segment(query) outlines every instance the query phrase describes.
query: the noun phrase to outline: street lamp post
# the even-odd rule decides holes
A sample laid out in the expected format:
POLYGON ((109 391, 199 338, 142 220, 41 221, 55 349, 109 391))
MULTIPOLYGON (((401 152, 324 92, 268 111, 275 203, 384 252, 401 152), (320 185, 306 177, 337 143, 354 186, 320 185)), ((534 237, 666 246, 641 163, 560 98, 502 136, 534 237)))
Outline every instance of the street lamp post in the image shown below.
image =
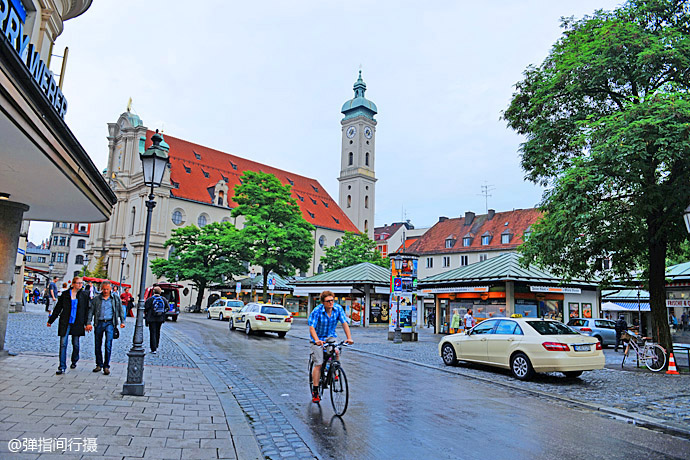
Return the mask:
POLYGON ((123 290, 122 284, 123 282, 123 272, 125 260, 127 256, 129 251, 126 245, 127 244, 122 243, 124 244, 120 250, 121 260, 121 270, 119 282, 120 282, 119 291, 121 297, 123 290))
POLYGON ((146 202, 147 214, 144 246, 142 256, 142 269, 136 320, 132 347, 128 353, 127 379, 123 386, 122 394, 143 396, 145 389, 143 378, 145 352, 143 346, 143 316, 144 310, 146 282, 152 211, 156 204, 154 200, 154 187, 160 187, 165 170, 169 161, 169 148, 160 144, 163 140, 157 129, 152 138, 152 146, 140 155, 143 169, 144 184, 151 187, 150 193, 146 202))
MULTIPOLYGON (((394 334, 393 343, 402 343, 402 331, 400 325, 400 317, 401 297, 402 296, 398 295, 397 309, 397 313, 396 326, 394 330, 394 334)), ((401 272, 403 259, 399 255, 394 258, 394 262, 396 270, 399 275, 401 272)))

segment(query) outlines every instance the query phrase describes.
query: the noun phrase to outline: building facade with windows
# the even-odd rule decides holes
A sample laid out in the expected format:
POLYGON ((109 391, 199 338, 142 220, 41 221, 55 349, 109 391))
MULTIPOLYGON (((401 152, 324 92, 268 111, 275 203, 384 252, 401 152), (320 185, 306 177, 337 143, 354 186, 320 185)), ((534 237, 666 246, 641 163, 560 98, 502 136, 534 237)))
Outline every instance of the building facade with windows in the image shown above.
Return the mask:
POLYGON ((535 207, 502 212, 496 212, 490 209, 487 214, 477 215, 472 212, 466 212, 464 216, 455 218, 440 217, 438 222, 414 242, 406 251, 419 257, 418 274, 421 279, 460 267, 483 261, 510 252, 515 252, 541 214, 535 207))
MULTIPOLYGON (((352 221, 348 213, 331 198, 319 181, 164 134, 164 143, 169 147, 170 163, 164 175, 162 186, 155 189, 156 206, 153 211, 150 237, 149 260, 170 256, 172 248, 165 247, 165 242, 171 235, 173 229, 193 224, 201 227, 213 222, 230 222, 241 229, 245 220, 230 215, 235 204, 233 200, 235 186, 239 184, 244 171, 260 171, 273 174, 285 185, 289 185, 306 221, 314 225, 314 251, 308 271, 297 275, 308 276, 322 272, 324 268, 320 261, 327 247, 339 245, 345 232, 365 231, 368 224, 373 233, 374 190, 373 163, 373 137, 363 133, 360 140, 371 145, 367 173, 355 172, 347 177, 347 185, 366 191, 370 185, 370 194, 349 195, 350 210, 356 208, 370 217, 361 219, 361 228, 352 221)), ((105 267, 111 279, 120 279, 120 249, 125 243, 130 251, 124 264, 123 281, 137 288, 141 273, 141 258, 144 244, 146 213, 145 205, 150 189, 144 186, 139 154, 150 146, 152 133, 137 115, 127 111, 116 122, 108 124, 109 158, 105 176, 118 197, 109 222, 92 226, 87 251, 90 267, 99 257, 104 256, 105 267)), ((343 137, 348 145, 357 135, 348 136, 348 129, 356 122, 371 127, 376 123, 365 115, 359 114, 343 124, 343 137)), ((157 280, 148 269, 147 280, 151 283, 157 280)), ((343 150, 340 155, 346 158, 350 153, 343 150)), ((367 153, 362 146, 365 163, 367 153)))

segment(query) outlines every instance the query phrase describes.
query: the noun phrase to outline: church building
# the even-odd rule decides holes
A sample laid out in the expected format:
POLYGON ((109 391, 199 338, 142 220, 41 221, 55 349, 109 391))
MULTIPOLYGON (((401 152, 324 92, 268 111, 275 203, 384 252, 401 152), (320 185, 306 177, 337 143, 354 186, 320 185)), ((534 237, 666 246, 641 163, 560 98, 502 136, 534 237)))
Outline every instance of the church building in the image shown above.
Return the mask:
MULTIPOLYGON (((343 105, 341 166, 339 206, 317 180, 206 147, 164 133, 164 142, 169 148, 170 162, 161 186, 155 189, 156 206, 153 211, 150 237, 149 260, 170 256, 171 249, 164 245, 174 229, 193 224, 201 227, 213 222, 229 221, 239 228, 243 226, 243 218, 231 218, 234 190, 245 170, 272 173, 284 184, 292 186, 292 196, 300 207, 305 220, 314 225, 314 252, 309 269, 297 275, 309 276, 324 271, 320 260, 328 246, 339 245, 345 232, 363 232, 372 237, 374 225, 374 138, 376 106, 364 98, 365 85, 360 75, 354 86, 355 97, 343 105)), ((120 249, 125 243, 130 251, 123 268, 123 280, 136 291, 141 275, 141 260, 144 244, 146 212, 145 202, 150 191, 144 184, 139 154, 151 145, 152 131, 145 126, 141 118, 127 110, 116 122, 108 124, 109 157, 105 176, 117 197, 110 221, 92 226, 88 249, 90 268, 103 256, 109 278, 119 280, 121 266, 120 249)), ((147 276, 148 286, 157 281, 149 269, 147 276)))

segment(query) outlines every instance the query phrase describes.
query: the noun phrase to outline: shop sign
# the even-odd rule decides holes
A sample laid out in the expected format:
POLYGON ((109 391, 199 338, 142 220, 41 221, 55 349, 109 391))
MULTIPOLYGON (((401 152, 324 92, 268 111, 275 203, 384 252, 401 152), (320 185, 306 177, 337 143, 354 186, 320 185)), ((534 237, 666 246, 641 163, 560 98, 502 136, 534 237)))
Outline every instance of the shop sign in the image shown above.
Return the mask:
POLYGON ((678 307, 690 307, 690 300, 674 299, 672 300, 668 299, 667 301, 666 299, 666 304, 667 308, 678 307))
POLYGON ((421 292, 425 294, 450 293, 461 293, 484 292, 489 292, 489 286, 463 286, 461 287, 452 287, 436 288, 422 289, 421 292))
POLYGON ((581 294, 581 288, 562 287, 540 286, 530 286, 530 292, 549 293, 576 294, 581 294))
POLYGON ((8 41, 10 45, 27 67, 36 82, 58 115, 64 120, 67 108, 67 101, 57 83, 53 74, 43 60, 33 44, 29 43, 30 37, 23 33, 26 16, 26 12, 19 0, 0 0, 0 35, 8 41))

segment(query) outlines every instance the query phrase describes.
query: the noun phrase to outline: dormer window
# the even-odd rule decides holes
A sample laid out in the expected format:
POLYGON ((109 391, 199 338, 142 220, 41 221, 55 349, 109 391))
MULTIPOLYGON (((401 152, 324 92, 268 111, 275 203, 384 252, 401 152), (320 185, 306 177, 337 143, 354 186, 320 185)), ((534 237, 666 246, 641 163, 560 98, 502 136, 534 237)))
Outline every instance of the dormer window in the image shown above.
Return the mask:
POLYGON ((317 205, 317 201, 314 199, 310 197, 311 200, 314 205, 317 205))
POLYGON ((492 235, 488 232, 487 232, 483 234, 481 238, 481 244, 485 246, 490 244, 492 237, 492 235))
POLYGON ((511 240, 512 236, 511 230, 507 229, 501 233, 501 244, 509 244, 511 240))
POLYGON ((233 163, 235 162, 230 161, 231 166, 233 170, 237 170, 237 164, 233 163))
POLYGON ((205 178, 209 178, 209 174, 206 170, 205 172, 202 168, 202 172, 205 178))
POLYGON ((297 195, 298 199, 303 202, 304 200, 304 198, 298 194, 297 195))
POLYGON ((309 211, 307 211, 310 217, 313 219, 315 218, 315 214, 309 211))
POLYGON ((328 202, 322 200, 323 205, 324 205, 327 209, 329 205, 328 202))
POLYGON ((454 237, 452 235, 445 239, 445 248, 448 249, 453 248, 454 245, 456 241, 454 237))
POLYGON ((318 193, 319 192, 319 188, 313 185, 311 185, 311 186, 316 193, 318 193))
POLYGON ((202 158, 200 157, 202 156, 197 153, 198 152, 193 151, 194 155, 197 160, 201 160, 202 158))
POLYGON ((186 173, 190 174, 191 172, 191 168, 190 168, 185 165, 183 165, 186 173))
POLYGON ((294 181, 289 178, 287 178, 288 183, 292 186, 294 186, 294 181))
POLYGON ((224 206, 224 193, 223 191, 219 191, 218 193, 218 197, 217 202, 218 206, 224 206))
POLYGON ((467 247, 471 246, 472 240, 472 238, 468 236, 467 236, 463 238, 463 247, 467 247))
POLYGON ((527 240, 530 236, 532 232, 531 226, 527 228, 523 234, 523 241, 527 241, 527 240))

